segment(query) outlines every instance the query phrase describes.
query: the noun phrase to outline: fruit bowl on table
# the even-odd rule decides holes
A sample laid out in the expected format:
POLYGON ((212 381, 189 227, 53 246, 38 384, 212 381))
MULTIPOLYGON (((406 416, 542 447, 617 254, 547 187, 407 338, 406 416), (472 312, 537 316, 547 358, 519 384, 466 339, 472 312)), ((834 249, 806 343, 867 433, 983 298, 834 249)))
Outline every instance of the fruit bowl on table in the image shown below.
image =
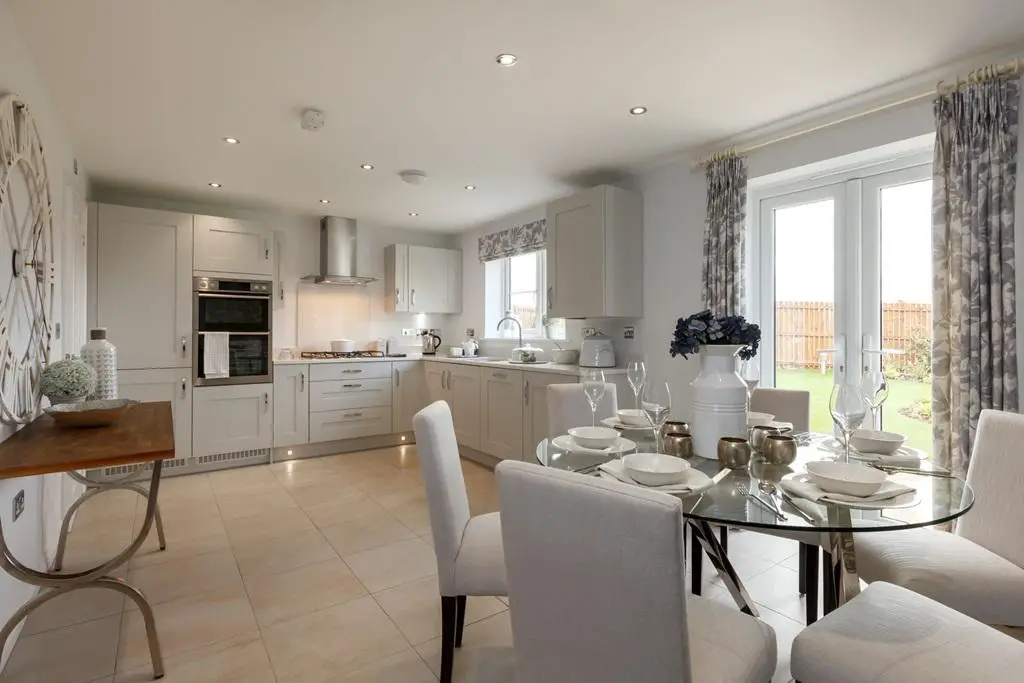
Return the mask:
POLYGON ((88 428, 108 426, 114 424, 136 405, 140 401, 129 399, 114 399, 110 400, 95 400, 70 403, 64 403, 44 408, 45 412, 61 427, 88 428))

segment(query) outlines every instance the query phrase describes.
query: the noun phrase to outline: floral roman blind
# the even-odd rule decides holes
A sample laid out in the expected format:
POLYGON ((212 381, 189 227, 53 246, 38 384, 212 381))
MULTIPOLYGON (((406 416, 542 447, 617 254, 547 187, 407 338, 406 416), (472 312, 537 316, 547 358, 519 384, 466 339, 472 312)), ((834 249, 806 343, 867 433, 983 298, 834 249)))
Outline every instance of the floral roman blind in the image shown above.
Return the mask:
POLYGON ((534 252, 544 249, 546 244, 546 220, 542 219, 520 225, 515 225, 511 228, 483 236, 478 239, 479 258, 481 263, 534 252))

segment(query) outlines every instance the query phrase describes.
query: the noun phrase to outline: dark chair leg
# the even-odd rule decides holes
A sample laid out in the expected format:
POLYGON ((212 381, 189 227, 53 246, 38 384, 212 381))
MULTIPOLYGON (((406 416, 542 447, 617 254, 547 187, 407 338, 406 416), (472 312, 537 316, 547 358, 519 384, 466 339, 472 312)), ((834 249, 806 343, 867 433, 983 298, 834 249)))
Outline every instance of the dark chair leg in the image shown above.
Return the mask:
POLYGON ((804 578, 806 582, 806 625, 810 625, 818 619, 819 557, 817 547, 801 544, 801 550, 807 549, 803 554, 801 567, 804 571, 804 578))
POLYGON ((722 526, 719 531, 720 543, 722 547, 724 553, 728 554, 728 527, 722 526))
POLYGON ((800 594, 808 594, 808 588, 807 574, 806 572, 809 553, 816 553, 816 549, 804 543, 799 543, 799 550, 798 585, 798 590, 800 594))
POLYGON ((462 646, 462 640, 466 606, 467 598, 466 596, 457 596, 457 612, 455 636, 455 647, 458 648, 462 646))
POLYGON ((832 564, 832 557, 830 553, 822 549, 822 553, 823 597, 823 613, 828 614, 837 608, 837 597, 832 564))
POLYGON ((456 638, 456 626, 457 622, 458 600, 457 596, 441 596, 442 620, 442 649, 440 683, 451 683, 453 667, 454 649, 456 638))
POLYGON ((698 540, 694 537, 692 529, 690 530, 691 576, 691 591, 693 595, 701 596, 702 578, 702 563, 703 553, 702 548, 698 540))

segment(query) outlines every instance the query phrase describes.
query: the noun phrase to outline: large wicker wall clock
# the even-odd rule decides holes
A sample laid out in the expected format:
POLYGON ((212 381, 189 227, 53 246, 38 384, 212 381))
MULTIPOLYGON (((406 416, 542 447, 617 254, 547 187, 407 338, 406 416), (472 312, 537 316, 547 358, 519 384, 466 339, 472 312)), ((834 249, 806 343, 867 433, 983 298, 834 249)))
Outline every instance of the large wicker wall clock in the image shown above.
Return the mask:
POLYGON ((40 373, 49 359, 51 335, 54 277, 52 257, 53 239, 52 208, 49 182, 41 140, 27 104, 16 95, 0 96, 0 421, 10 424, 22 424, 35 418, 40 406, 40 373))

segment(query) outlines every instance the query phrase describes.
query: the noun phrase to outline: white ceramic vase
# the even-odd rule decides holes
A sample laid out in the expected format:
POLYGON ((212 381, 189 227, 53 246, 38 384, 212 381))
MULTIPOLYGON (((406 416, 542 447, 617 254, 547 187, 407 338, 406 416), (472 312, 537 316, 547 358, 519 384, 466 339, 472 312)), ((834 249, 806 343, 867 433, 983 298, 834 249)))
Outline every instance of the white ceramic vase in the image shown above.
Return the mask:
POLYGON ((701 365, 698 376, 691 382, 693 401, 693 418, 691 429, 693 435, 695 454, 712 459, 717 458, 717 443, 722 436, 746 437, 746 384, 737 372, 736 353, 744 347, 740 345, 706 345, 701 348, 699 356, 701 365))
POLYGON ((81 359, 96 371, 97 380, 95 389, 89 398, 96 400, 118 399, 117 366, 116 347, 106 339, 106 328, 95 328, 90 330, 90 340, 81 349, 81 359))

